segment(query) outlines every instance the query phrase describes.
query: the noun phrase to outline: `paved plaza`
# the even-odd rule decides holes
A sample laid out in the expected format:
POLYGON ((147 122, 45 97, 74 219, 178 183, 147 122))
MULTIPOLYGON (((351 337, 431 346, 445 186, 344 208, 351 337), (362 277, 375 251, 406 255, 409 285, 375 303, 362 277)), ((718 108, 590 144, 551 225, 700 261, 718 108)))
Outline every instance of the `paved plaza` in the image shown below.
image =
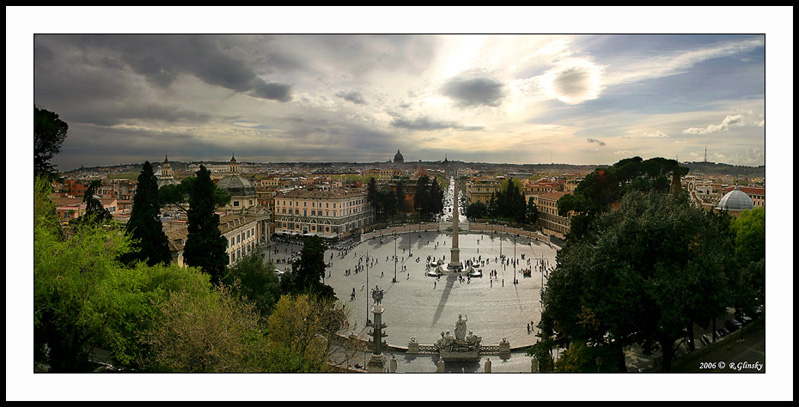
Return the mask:
MULTIPOLYGON (((482 345, 497 345, 505 337, 513 349, 524 349, 537 341, 535 325, 540 321, 540 291, 542 284, 541 262, 554 266, 557 247, 534 240, 496 233, 459 232, 460 261, 464 263, 470 259, 482 273, 482 277, 467 278, 452 274, 433 277, 426 275, 427 258, 448 261, 452 242, 452 233, 412 231, 353 243, 347 250, 327 249, 325 260, 330 263, 324 282, 333 288, 349 316, 350 331, 364 340, 370 340, 366 319, 372 319, 371 308, 374 304, 370 288, 378 287, 384 290, 382 320, 387 325, 385 343, 394 348, 406 348, 412 336, 421 344, 433 344, 441 335, 442 331, 453 331, 459 315, 468 320, 467 329, 482 338, 482 345), (503 256, 509 260, 518 259, 515 267, 507 261, 501 262, 503 256), (527 277, 522 270, 531 270, 527 277), (519 284, 513 284, 514 274, 519 284), (397 260, 395 277, 395 249, 397 260), (350 299, 354 289, 355 297, 350 299)), ((435 364, 429 355, 408 356, 397 354, 399 370, 405 365, 411 371, 411 361, 420 360, 412 366, 421 369, 420 362, 435 371, 435 364)), ((277 253, 271 252, 273 259, 287 259, 302 246, 283 244, 277 246, 277 253)), ((513 364, 513 371, 529 371, 530 362, 523 352, 514 352, 512 359, 525 358, 523 362, 513 364)), ((491 360, 496 372, 510 366, 510 360, 502 361, 495 355, 491 360)), ((290 268, 290 260, 276 265, 280 269, 290 268)), ((474 371, 475 366, 456 366, 465 371, 474 371)))

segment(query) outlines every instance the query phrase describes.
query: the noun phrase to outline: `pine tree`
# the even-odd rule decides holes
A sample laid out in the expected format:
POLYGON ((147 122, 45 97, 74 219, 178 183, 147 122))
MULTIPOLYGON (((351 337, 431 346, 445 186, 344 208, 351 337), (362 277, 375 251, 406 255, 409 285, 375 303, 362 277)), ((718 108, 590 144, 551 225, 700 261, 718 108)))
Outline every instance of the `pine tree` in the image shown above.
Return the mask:
POLYGON ((101 184, 101 180, 91 181, 84 193, 83 201, 86 206, 85 213, 73 221, 69 222, 74 225, 89 224, 98 224, 105 225, 110 224, 113 218, 109 211, 103 207, 101 202, 95 196, 101 184))
POLYGON ((226 251, 227 244, 219 229, 219 215, 214 213, 216 207, 214 197, 215 185, 210 177, 210 171, 201 165, 196 179, 192 184, 189 193, 188 228, 188 235, 184 249, 184 260, 187 265, 201 268, 204 272, 210 275, 212 282, 217 283, 222 277, 228 262, 226 251))
POLYGON ((149 267, 160 263, 167 264, 171 261, 171 254, 169 249, 167 237, 163 231, 160 219, 160 207, 158 199, 158 187, 151 163, 146 161, 139 176, 130 219, 126 226, 126 231, 133 240, 133 246, 139 250, 126 254, 121 261, 129 265, 137 261, 146 261, 149 267))

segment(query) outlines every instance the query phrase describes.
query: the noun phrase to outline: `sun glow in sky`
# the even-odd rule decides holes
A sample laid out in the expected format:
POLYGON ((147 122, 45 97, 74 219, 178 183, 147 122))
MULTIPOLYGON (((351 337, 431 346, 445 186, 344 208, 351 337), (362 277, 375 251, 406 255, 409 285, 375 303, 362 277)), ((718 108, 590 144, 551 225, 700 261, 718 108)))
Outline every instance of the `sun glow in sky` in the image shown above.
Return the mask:
POLYGON ((305 33, 299 27, 295 33, 261 34, 107 34, 36 34, 33 38, 34 104, 57 113, 71 126, 61 153, 52 160, 61 171, 86 166, 161 160, 166 154, 173 160, 226 160, 234 151, 238 160, 267 162, 304 161, 384 162, 399 149, 409 161, 451 159, 466 161, 524 163, 612 164, 625 156, 676 158, 683 161, 701 161, 707 146, 709 161, 743 165, 765 164, 765 35, 721 34, 590 35, 526 34, 371 34, 305 33))

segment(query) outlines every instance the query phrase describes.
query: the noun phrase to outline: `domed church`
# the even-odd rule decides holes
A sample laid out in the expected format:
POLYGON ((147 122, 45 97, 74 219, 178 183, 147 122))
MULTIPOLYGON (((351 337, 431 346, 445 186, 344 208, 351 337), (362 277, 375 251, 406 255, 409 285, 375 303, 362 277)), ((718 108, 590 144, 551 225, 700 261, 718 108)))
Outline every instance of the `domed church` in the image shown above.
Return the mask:
POLYGON ((722 210, 727 211, 731 215, 737 217, 741 211, 751 209, 755 206, 751 198, 744 192, 739 189, 737 184, 733 189, 722 197, 716 207, 717 210, 722 210))
POLYGON ((393 163, 404 163, 404 159, 402 153, 401 155, 400 150, 398 150, 394 157, 393 163))
POLYGON ((217 187, 227 190, 231 196, 231 200, 229 204, 226 208, 235 212, 244 210, 258 205, 256 189, 252 182, 239 175, 238 166, 234 155, 229 164, 229 173, 217 182, 217 187))

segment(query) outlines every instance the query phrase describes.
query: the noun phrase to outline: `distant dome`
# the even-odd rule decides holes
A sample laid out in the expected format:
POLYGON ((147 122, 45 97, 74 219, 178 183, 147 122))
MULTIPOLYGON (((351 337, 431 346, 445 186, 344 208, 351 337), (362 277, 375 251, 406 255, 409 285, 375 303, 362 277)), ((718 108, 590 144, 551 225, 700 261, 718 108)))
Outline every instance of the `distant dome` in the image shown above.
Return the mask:
POLYGON ((732 211, 738 211, 752 209, 754 205, 752 199, 745 193, 736 186, 735 188, 722 197, 717 206, 717 209, 732 211))
POLYGON ((228 175, 217 182, 217 187, 227 190, 231 196, 247 196, 256 195, 256 189, 252 183, 243 177, 236 175, 228 175))
POLYGON ((404 161, 404 159, 402 155, 399 150, 398 150, 394 157, 394 163, 403 163, 404 161))

